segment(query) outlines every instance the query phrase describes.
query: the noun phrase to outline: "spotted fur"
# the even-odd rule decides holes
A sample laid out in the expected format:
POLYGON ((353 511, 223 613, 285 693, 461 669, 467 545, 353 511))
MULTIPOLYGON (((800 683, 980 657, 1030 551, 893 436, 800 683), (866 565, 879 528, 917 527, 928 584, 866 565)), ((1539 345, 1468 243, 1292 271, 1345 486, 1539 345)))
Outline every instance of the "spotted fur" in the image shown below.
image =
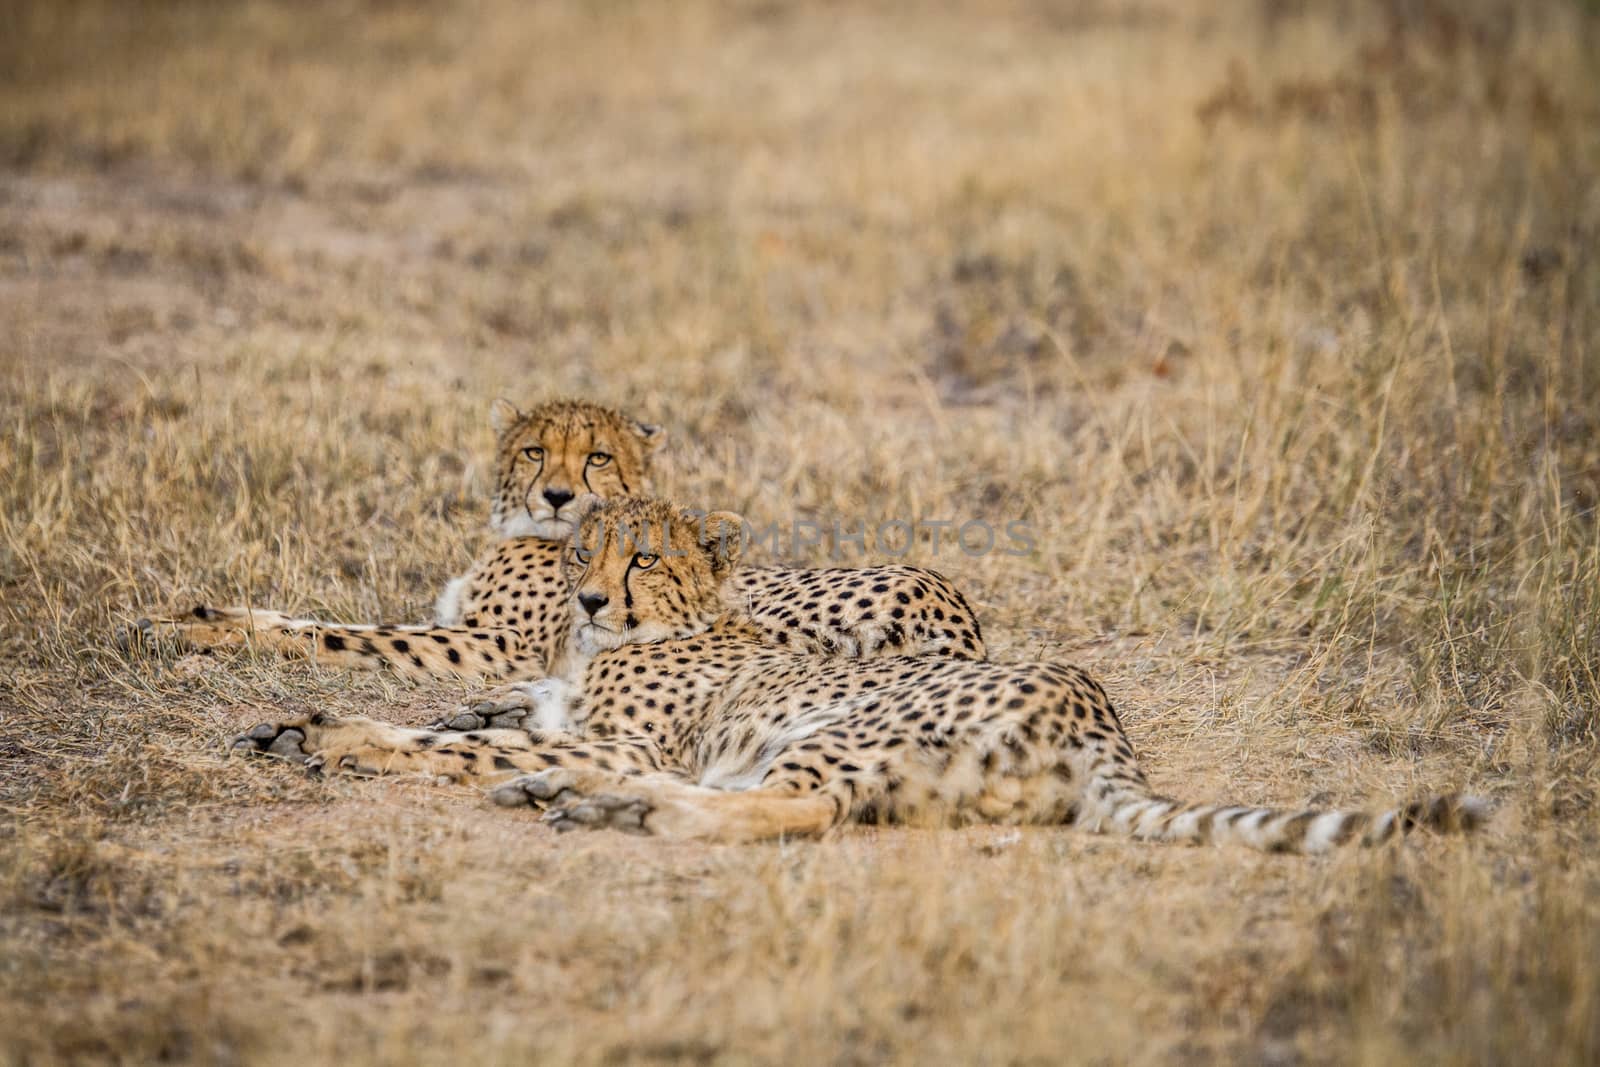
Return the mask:
POLYGON ((563 561, 573 591, 568 603, 571 632, 560 673, 529 695, 537 730, 407 731, 365 720, 312 717, 261 726, 236 741, 241 749, 272 751, 369 774, 404 770, 485 783, 501 805, 540 807, 559 828, 610 827, 668 836, 737 841, 824 831, 848 822, 1066 824, 1143 839, 1209 844, 1235 842, 1271 851, 1318 852, 1346 844, 1378 845, 1420 826, 1441 831, 1471 830, 1485 814, 1477 800, 1455 796, 1432 797, 1378 814, 1183 802, 1152 791, 1105 690, 1080 668, 1056 662, 1006 664, 931 657, 853 661, 777 650, 745 614, 729 610, 723 588, 736 569, 739 543, 722 536, 736 517, 717 512, 702 520, 663 501, 632 498, 606 504, 583 519, 563 561))
MULTIPOLYGON (((538 678, 560 659, 568 630, 567 585, 560 564, 580 505, 649 489, 651 455, 664 439, 663 431, 615 410, 583 402, 562 399, 522 412, 503 400, 491 412, 497 436, 497 470, 490 525, 499 540, 439 596, 433 624, 376 626, 300 618, 265 609, 200 607, 183 616, 138 622, 139 631, 206 649, 246 645, 331 666, 362 669, 387 668, 413 678, 461 677, 513 682, 538 678)), ((808 570, 768 567, 741 570, 722 592, 779 647, 851 657, 929 654, 981 660, 987 654, 975 612, 957 588, 939 573, 916 566, 808 570)))

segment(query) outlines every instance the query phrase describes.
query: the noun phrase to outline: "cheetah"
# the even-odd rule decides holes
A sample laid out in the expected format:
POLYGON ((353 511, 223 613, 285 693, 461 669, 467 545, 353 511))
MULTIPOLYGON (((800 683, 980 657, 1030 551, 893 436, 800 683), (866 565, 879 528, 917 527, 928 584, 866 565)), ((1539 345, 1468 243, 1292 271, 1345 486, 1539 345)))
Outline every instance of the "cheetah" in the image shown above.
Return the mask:
POLYGON ((414 772, 485 785, 497 805, 538 808, 558 830, 607 827, 666 837, 741 842, 793 835, 820 835, 845 823, 1067 824, 1141 839, 1202 844, 1236 842, 1268 851, 1319 852, 1350 843, 1378 845, 1420 826, 1438 831, 1470 831, 1486 816, 1481 801, 1456 795, 1435 796, 1376 814, 1182 802, 1153 792, 1105 690, 1083 670, 1060 662, 1002 663, 933 657, 848 660, 776 649, 746 615, 730 610, 720 591, 737 569, 739 517, 723 512, 702 517, 655 498, 625 498, 594 508, 581 520, 563 561, 571 582, 569 641, 560 671, 538 683, 537 713, 529 728, 434 732, 321 714, 259 725, 233 742, 236 750, 289 756, 321 769, 370 774, 414 772))
MULTIPOLYGON (((513 683, 540 677, 558 658, 567 632, 567 588, 561 565, 576 508, 583 502, 648 491, 652 456, 665 439, 664 430, 612 409, 574 399, 546 402, 525 413, 501 399, 492 406, 490 421, 496 435, 496 479, 489 520, 494 543, 466 574, 450 582, 438 598, 432 624, 375 626, 306 619, 263 609, 198 607, 183 617, 138 621, 135 633, 171 637, 185 646, 206 649, 248 645, 329 666, 364 669, 388 668, 417 680, 455 677, 513 683)), ((747 568, 725 591, 777 645, 850 657, 920 653, 983 660, 986 650, 977 617, 964 595, 940 573, 911 565, 803 570, 780 567, 747 568)))

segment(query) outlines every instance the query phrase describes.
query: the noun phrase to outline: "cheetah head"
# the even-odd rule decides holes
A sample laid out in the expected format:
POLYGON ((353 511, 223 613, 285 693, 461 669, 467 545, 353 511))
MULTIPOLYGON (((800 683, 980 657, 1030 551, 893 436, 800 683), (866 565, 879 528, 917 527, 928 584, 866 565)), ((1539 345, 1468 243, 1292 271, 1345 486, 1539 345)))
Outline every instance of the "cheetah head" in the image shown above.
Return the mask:
POLYGON ((639 644, 685 637, 704 631, 726 610, 721 598, 721 585, 736 566, 743 546, 741 517, 729 512, 698 513, 656 498, 630 497, 601 504, 592 498, 578 504, 586 509, 566 555, 575 643, 580 652, 590 654, 626 644, 639 644))
POLYGON ((491 416, 497 436, 497 479, 491 514, 491 529, 502 538, 529 536, 558 541, 568 538, 576 525, 575 502, 588 493, 605 499, 649 490, 649 457, 665 438, 664 431, 613 410, 585 402, 565 400, 542 403, 524 414, 508 401, 497 400, 491 416))

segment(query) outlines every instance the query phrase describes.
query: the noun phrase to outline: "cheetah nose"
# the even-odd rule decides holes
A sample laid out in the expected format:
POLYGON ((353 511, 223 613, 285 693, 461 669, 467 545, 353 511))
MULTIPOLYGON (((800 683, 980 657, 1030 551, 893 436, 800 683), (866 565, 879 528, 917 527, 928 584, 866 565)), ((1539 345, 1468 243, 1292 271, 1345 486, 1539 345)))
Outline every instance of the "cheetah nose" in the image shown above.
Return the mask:
POLYGON ((604 594, 585 593, 578 596, 579 602, 591 618, 609 603, 609 597, 604 594))
POLYGON ((558 511, 565 504, 574 499, 574 494, 570 490, 551 488, 547 488, 542 494, 553 510, 558 511))

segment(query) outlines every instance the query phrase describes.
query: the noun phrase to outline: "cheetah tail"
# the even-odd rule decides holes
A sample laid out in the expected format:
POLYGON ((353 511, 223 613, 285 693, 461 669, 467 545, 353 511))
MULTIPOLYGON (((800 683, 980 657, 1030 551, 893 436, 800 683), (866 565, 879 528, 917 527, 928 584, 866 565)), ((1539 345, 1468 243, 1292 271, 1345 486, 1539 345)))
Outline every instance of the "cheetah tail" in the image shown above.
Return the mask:
POLYGON ((1370 848, 1403 836, 1420 827, 1439 833, 1467 833, 1480 827, 1490 814, 1486 801, 1459 793, 1423 797, 1400 807, 1374 813, 1353 811, 1285 810, 1244 806, 1187 804, 1152 795, 1142 790, 1125 788, 1110 796, 1102 828, 1140 839, 1206 844, 1236 842, 1268 852, 1317 853, 1352 844, 1370 848))

